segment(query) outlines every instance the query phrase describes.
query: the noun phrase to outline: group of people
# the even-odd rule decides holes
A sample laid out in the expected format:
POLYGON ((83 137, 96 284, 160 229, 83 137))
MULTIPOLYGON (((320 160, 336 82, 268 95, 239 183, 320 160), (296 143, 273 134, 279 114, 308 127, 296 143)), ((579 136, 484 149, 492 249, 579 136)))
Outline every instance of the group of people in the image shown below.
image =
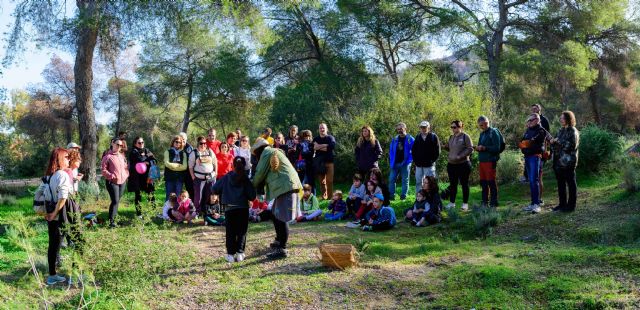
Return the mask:
MULTIPOLYGON (((287 135, 272 132, 269 127, 250 145, 250 139, 239 130, 229 133, 224 141, 217 140, 217 132, 212 127, 206 136, 197 136, 195 148, 188 143, 186 132, 175 135, 164 155, 165 200, 162 217, 175 222, 192 221, 202 215, 205 225, 225 225, 227 253, 224 257, 229 263, 243 261, 248 221, 272 220, 277 237, 270 245, 269 259, 286 257, 290 223, 320 220, 333 221, 349 218, 348 227, 359 227, 365 231, 388 230, 396 225, 396 215, 389 202, 395 199, 397 181, 401 182, 400 199, 406 200, 412 164, 415 165, 416 199, 414 205, 403 213, 404 219, 416 227, 439 223, 443 197, 448 195, 449 203, 443 208, 455 208, 458 184, 462 187, 462 211, 469 210, 469 179, 472 168, 470 157, 475 150, 478 154, 483 207, 498 207, 497 164, 505 147, 504 138, 498 129, 491 127, 487 116, 477 118, 477 126, 482 131, 475 147, 460 120, 450 122, 451 135, 443 144, 425 120, 418 124, 419 131, 415 137, 407 132, 407 125, 401 122, 396 125, 396 133, 389 143, 389 175, 386 183, 379 165, 384 151, 371 126, 362 127, 354 152, 357 167, 348 195, 333 190, 333 182, 336 138, 329 134, 327 124, 320 123, 316 138, 309 129, 298 132, 298 126, 291 126, 287 135), (448 151, 446 170, 451 184, 442 194, 438 186, 436 165, 442 149, 448 151), (326 213, 319 209, 318 199, 330 200, 326 213)), ((559 204, 552 210, 567 212, 575 210, 577 189, 575 171, 578 155, 579 133, 575 126, 575 115, 570 111, 561 112, 560 119, 561 128, 554 138, 540 123, 547 120, 540 113, 542 108, 535 104, 527 120, 527 128, 518 146, 525 157, 526 175, 531 189, 531 202, 523 209, 535 213, 541 212, 542 166, 546 160, 552 160, 558 184, 559 204)), ((149 203, 154 204, 154 186, 158 177, 152 174, 159 168, 154 154, 145 146, 143 137, 134 138, 127 157, 126 132, 111 140, 111 148, 102 155, 101 169, 110 198, 109 227, 117 227, 116 218, 119 204, 126 182, 128 191, 134 193, 137 214, 141 216, 142 193, 147 193, 149 203)), ((73 187, 83 176, 76 171, 79 163, 78 147, 68 149, 57 148, 53 151, 46 174, 50 190, 49 199, 58 200, 57 204, 46 217, 49 222, 49 257, 51 282, 56 283, 55 263, 61 239, 60 227, 65 222, 60 217, 67 199, 76 191, 73 187)), ((43 187, 39 193, 47 198, 43 187)))

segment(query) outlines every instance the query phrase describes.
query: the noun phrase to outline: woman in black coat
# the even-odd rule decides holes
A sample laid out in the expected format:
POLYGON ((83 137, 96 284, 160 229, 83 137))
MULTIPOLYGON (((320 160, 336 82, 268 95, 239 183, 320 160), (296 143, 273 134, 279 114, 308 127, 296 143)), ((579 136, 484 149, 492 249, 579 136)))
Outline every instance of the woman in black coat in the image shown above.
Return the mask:
POLYGON ((378 168, 378 161, 381 157, 383 152, 380 143, 376 138, 372 128, 369 126, 363 126, 361 130, 361 134, 357 142, 355 149, 355 158, 359 173, 363 179, 367 179, 369 173, 372 168, 378 168))
POLYGON ((154 195, 153 194, 155 189, 153 183, 148 181, 149 177, 149 169, 152 162, 155 163, 156 159, 150 150, 144 147, 144 141, 142 137, 136 137, 133 141, 133 146, 129 154, 129 168, 130 174, 127 188, 129 192, 135 193, 135 199, 134 201, 137 215, 141 216, 141 210, 140 203, 142 199, 141 191, 147 193, 151 204, 155 203, 154 195), (146 165, 145 173, 141 174, 136 170, 136 164, 143 163, 146 165))

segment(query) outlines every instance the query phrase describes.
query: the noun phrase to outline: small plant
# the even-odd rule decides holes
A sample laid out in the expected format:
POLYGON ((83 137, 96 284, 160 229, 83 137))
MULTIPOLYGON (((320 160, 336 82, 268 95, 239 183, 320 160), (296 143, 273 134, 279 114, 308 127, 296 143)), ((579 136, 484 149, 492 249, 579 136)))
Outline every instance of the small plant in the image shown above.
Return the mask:
POLYGON ((502 218, 502 214, 494 208, 490 208, 484 209, 475 209, 472 214, 472 219, 474 226, 474 231, 479 237, 486 238, 493 233, 493 227, 497 226, 501 222, 502 218))
POLYGON ((82 181, 78 183, 78 192, 79 200, 84 202, 85 201, 89 202, 90 201, 95 201, 99 198, 100 192, 100 187, 97 183, 93 183, 82 181))
POLYGON ((370 246, 370 242, 369 241, 362 238, 358 238, 356 242, 355 246, 358 252, 362 253, 366 251, 369 247, 370 246))
POLYGON ((2 194, 0 194, 0 205, 15 205, 17 202, 16 197, 12 195, 2 194))
POLYGON ((625 167, 623 173, 623 186, 625 190, 632 193, 640 191, 640 158, 631 156, 621 159, 620 167, 625 167))

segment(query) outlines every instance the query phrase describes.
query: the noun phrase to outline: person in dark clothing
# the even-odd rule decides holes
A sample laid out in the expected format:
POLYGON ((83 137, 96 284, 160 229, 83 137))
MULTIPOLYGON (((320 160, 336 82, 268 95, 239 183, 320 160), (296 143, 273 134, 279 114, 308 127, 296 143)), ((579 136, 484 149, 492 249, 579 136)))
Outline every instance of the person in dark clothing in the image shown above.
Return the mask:
POLYGON ((407 125, 401 122, 396 125, 396 132, 398 133, 392 140, 390 144, 389 159, 390 168, 389 177, 389 188, 390 200, 394 200, 396 183, 398 176, 401 178, 401 190, 400 199, 405 200, 409 185, 409 178, 412 160, 411 150, 415 139, 409 134, 407 134, 407 125))
POLYGON ((550 142, 553 149, 553 166, 558 185, 559 204, 552 211, 569 212, 575 211, 576 206, 577 196, 576 169, 578 161, 579 132, 575 127, 576 121, 573 112, 569 111, 563 111, 560 117, 560 122, 562 126, 555 138, 551 139, 550 142), (569 195, 567 200, 567 186, 569 195))
POLYGON ((519 148, 520 148, 525 157, 525 164, 528 174, 528 180, 530 185, 531 197, 531 204, 522 209, 525 211, 534 213, 538 213, 541 211, 540 202, 540 185, 539 172, 542 155, 545 149, 545 140, 547 139, 548 133, 540 124, 540 118, 538 114, 534 113, 528 117, 527 122, 528 127, 519 144, 519 148))
POLYGON ((425 176, 432 176, 436 177, 436 169, 435 164, 440 154, 441 150, 440 141, 438 137, 434 132, 430 131, 430 125, 428 121, 423 121, 419 124, 420 128, 420 133, 416 136, 411 150, 413 161, 415 165, 416 193, 420 191, 422 180, 425 176))
MULTIPOLYGON (((184 174, 183 180, 184 182, 184 186, 186 190, 189 194, 189 197, 195 197, 194 184, 193 179, 192 179, 187 170, 184 174)), ((183 138, 184 142, 182 151, 183 151, 185 156, 187 159, 187 161, 194 149, 188 142, 187 139, 187 134, 183 132, 182 131, 179 135, 183 138)))
POLYGON ((226 245, 227 253, 224 258, 230 263, 243 261, 245 257, 244 254, 249 215, 249 201, 256 199, 256 192, 251 182, 246 174, 245 166, 247 161, 242 157, 235 157, 233 163, 233 171, 227 174, 221 179, 213 185, 213 192, 221 196, 221 203, 225 209, 226 233, 226 245))
MULTIPOLYGON (((542 113, 542 106, 539 104, 533 104, 531 107, 531 112, 539 114, 540 118, 540 125, 550 134, 550 124, 548 120, 542 113)), ((543 155, 539 169, 540 198, 540 204, 543 204, 542 196, 544 186, 543 183, 543 169, 544 165, 548 158, 545 158, 543 155)), ((548 150, 549 146, 547 141, 545 141, 545 150, 548 150)), ((526 172, 526 166, 525 168, 525 174, 526 172)))
POLYGON ((303 130, 300 135, 300 142, 302 162, 296 164, 296 171, 297 171, 301 181, 301 183, 310 185, 312 189, 312 194, 313 192, 315 196, 315 188, 314 169, 313 165, 314 151, 312 140, 313 140, 312 133, 310 130, 303 130))
POLYGON ((336 141, 335 137, 329 134, 327 125, 324 123, 320 123, 318 129, 319 136, 316 136, 313 140, 313 147, 315 151, 314 164, 314 169, 319 182, 319 184, 322 194, 317 196, 318 198, 325 199, 329 199, 333 192, 334 164, 336 141))
POLYGON ((358 172, 362 178, 367 178, 369 173, 372 168, 378 168, 378 162, 382 156, 383 152, 382 148, 374 133, 373 129, 369 126, 363 126, 361 129, 361 134, 357 142, 355 149, 355 159, 357 166, 358 172))
POLYGON ((132 141, 133 147, 129 153, 129 168, 130 174, 127 186, 127 190, 134 193, 134 202, 137 216, 141 216, 142 212, 140 205, 142 198, 141 192, 147 193, 148 199, 152 206, 155 204, 154 192, 155 190, 153 182, 150 182, 149 175, 149 166, 156 161, 153 153, 145 147, 144 141, 142 137, 137 137, 132 141), (138 164, 145 165, 144 173, 139 173, 136 167, 138 164))

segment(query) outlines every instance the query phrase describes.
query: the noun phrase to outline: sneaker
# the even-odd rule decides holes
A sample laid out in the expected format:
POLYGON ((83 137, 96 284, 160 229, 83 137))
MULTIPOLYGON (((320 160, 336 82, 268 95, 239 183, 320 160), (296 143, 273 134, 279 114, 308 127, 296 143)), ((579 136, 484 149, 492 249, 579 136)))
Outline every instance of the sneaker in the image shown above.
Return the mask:
POLYGON ((46 284, 49 285, 54 285, 58 283, 61 283, 66 281, 66 278, 58 275, 51 275, 47 277, 46 284))
POLYGON ((235 257, 235 261, 238 262, 242 262, 245 258, 245 254, 243 253, 236 253, 235 257))
POLYGON ((294 219, 288 222, 290 225, 296 224, 294 223, 297 223, 296 219, 294 219))
POLYGON ((346 225, 347 228, 356 228, 360 226, 359 223, 352 222, 348 222, 346 225))
POLYGON ((533 206, 535 205, 531 204, 527 206, 522 209, 522 211, 529 212, 531 212, 533 210, 533 206))
POLYGON ((416 225, 414 226, 419 227, 426 227, 425 222, 421 220, 420 222, 416 223, 416 225))
POLYGON ((267 253, 267 258, 270 259, 282 259, 288 257, 288 253, 286 249, 282 248, 276 248, 274 251, 268 254, 267 253))
POLYGON ((456 207, 455 203, 451 202, 444 208, 448 209, 446 210, 451 209, 456 207))
POLYGON ((544 207, 544 202, 541 198, 539 201, 539 204, 538 205, 542 207, 543 205, 544 207))
POLYGON ((463 203, 461 207, 461 210, 466 212, 467 210, 468 212, 469 208, 468 203, 463 203))
POLYGON ((539 213, 541 212, 541 208, 540 205, 536 204, 534 205, 533 205, 531 210, 530 211, 535 214, 539 213))
POLYGON ((224 258, 225 258, 225 260, 229 263, 233 263, 235 262, 235 258, 234 256, 230 254, 226 254, 224 258))
POLYGON ((365 231, 373 231, 372 227, 368 225, 366 225, 362 227, 362 230, 365 231))

